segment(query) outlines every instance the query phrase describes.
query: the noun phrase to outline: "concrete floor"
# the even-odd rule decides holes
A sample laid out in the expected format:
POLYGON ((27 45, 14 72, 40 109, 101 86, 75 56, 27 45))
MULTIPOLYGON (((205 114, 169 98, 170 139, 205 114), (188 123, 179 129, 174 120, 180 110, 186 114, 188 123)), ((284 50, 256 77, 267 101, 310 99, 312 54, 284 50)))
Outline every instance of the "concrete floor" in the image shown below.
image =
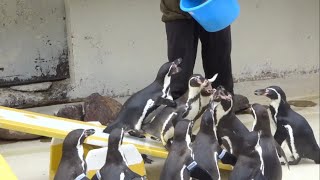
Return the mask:
MULTIPOLYGON (((287 100, 308 100, 317 103, 317 105, 313 107, 292 107, 307 119, 314 131, 318 145, 319 143, 319 74, 313 75, 293 76, 283 79, 277 79, 258 81, 243 82, 235 84, 235 92, 242 94, 248 97, 251 103, 258 102, 256 103, 267 104, 267 99, 262 97, 254 96, 253 91, 259 88, 264 88, 271 85, 278 85, 284 89, 287 95, 287 100)), ((32 140, 34 141, 14 142, 0 141, 0 152, 8 162, 14 172, 17 176, 19 180, 44 180, 48 179, 49 159, 49 148, 50 142, 42 140, 32 140)), ((295 166, 291 166, 289 171, 284 165, 283 168, 283 179, 295 179, 300 180, 304 178, 310 180, 317 180, 320 178, 319 171, 320 166, 315 164, 311 161, 307 160, 302 160, 300 164, 295 166)), ((147 172, 149 179, 158 179, 164 160, 159 159, 155 159, 154 163, 150 165, 146 165, 147 172)), ((48 114, 52 114, 58 110, 62 105, 58 105, 56 106, 42 107, 29 109, 29 110, 48 114)), ((246 126, 251 127, 253 119, 248 115, 239 115, 239 118, 243 121, 246 126)), ((222 172, 222 179, 227 179, 228 175, 228 172, 222 172)), ((122 102, 126 99, 121 99, 118 101, 122 102)))

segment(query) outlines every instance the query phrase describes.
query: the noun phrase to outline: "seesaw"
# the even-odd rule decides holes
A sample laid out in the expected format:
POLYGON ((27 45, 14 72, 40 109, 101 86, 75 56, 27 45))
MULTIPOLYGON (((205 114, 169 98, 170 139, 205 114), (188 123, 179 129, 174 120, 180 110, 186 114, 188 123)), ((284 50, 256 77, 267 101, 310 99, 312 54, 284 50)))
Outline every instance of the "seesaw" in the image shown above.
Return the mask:
MULTIPOLYGON (((49 179, 53 179, 61 158, 62 143, 67 134, 72 130, 81 128, 84 129, 95 129, 96 133, 85 140, 85 148, 86 159, 88 163, 88 176, 91 177, 99 167, 103 165, 107 149, 108 134, 102 132, 105 126, 63 118, 33 112, 0 106, 0 127, 4 129, 8 129, 22 132, 44 136, 53 138, 50 147, 50 165, 49 179)), ((167 158, 168 153, 161 143, 148 138, 141 139, 130 136, 125 136, 123 140, 123 148, 126 156, 129 160, 129 166, 132 170, 141 175, 146 175, 146 173, 142 159, 139 153, 147 154, 147 155, 160 158, 167 158)), ((0 180, 3 174, 1 171, 2 164, 7 169, 6 173, 10 174, 10 169, 0 157, 0 180)), ((219 162, 219 169, 232 170, 231 166, 223 164, 219 162)), ((14 180, 14 173, 12 178, 14 180)))

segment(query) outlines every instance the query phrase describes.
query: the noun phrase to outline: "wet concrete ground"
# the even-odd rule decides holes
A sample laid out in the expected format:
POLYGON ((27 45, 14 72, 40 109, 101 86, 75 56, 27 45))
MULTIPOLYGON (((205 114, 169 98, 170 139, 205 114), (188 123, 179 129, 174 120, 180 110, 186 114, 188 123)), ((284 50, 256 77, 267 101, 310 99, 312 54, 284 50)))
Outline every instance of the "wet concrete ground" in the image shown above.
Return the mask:
MULTIPOLYGON (((257 102, 263 104, 268 104, 267 99, 262 97, 254 96, 253 91, 259 88, 264 88, 271 85, 278 85, 284 89, 287 95, 287 99, 293 101, 292 104, 297 105, 291 107, 306 118, 310 124, 315 134, 318 145, 320 140, 319 133, 319 74, 312 75, 294 76, 289 78, 258 81, 243 82, 235 84, 235 92, 242 94, 248 97, 251 103, 257 102), (314 102, 310 103, 301 102, 300 100, 314 102)), ((50 142, 43 140, 31 140, 33 141, 16 142, 0 141, 0 152, 8 162, 14 172, 17 176, 19 180, 44 180, 48 179, 49 159, 49 148, 50 142)), ((283 179, 298 180, 304 179, 313 180, 317 180, 320 178, 319 171, 320 166, 313 163, 313 161, 307 160, 302 160, 299 165, 294 166, 290 166, 290 171, 283 165, 283 179)), ((149 179, 154 180, 158 179, 164 160, 160 159, 155 159, 152 165, 146 165, 147 172, 149 179)), ((29 110, 42 113, 51 114, 61 107, 61 105, 57 106, 52 106, 28 109, 29 110)), ((239 117, 246 126, 251 129, 253 118, 249 115, 239 115, 239 117)), ((221 172, 222 176, 222 179, 227 179, 229 172, 221 172)), ((121 103, 126 99, 119 99, 121 103)), ((285 151, 289 150, 285 147, 284 147, 285 151)))

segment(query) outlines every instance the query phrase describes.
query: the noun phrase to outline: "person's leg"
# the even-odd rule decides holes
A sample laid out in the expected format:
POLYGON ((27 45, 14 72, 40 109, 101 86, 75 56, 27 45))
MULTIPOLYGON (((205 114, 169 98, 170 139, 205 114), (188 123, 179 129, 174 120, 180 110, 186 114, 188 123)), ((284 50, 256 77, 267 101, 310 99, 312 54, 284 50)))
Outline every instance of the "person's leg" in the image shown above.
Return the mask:
POLYGON ((200 38, 202 46, 202 53, 203 67, 205 74, 206 78, 211 78, 214 74, 218 73, 218 77, 212 84, 213 87, 216 87, 220 85, 224 86, 226 90, 230 92, 233 96, 234 103, 233 110, 237 113, 250 107, 249 104, 249 100, 245 96, 239 95, 234 95, 234 86, 232 73, 231 54, 231 48, 232 44, 231 39, 231 29, 229 25, 228 27, 220 31, 216 32, 209 32, 205 31, 201 26, 200 31, 200 38))
POLYGON ((202 47, 202 55, 203 67, 205 74, 206 78, 211 78, 214 74, 218 73, 218 77, 212 85, 213 87, 217 87, 221 84, 227 90, 234 95, 233 88, 233 82, 231 62, 231 35, 230 26, 218 32, 208 32, 201 28, 200 29, 200 36, 202 47))
POLYGON ((198 40, 199 28, 194 20, 177 20, 175 21, 165 22, 167 38, 168 53, 168 57, 169 61, 173 61, 178 58, 182 58, 182 62, 180 66, 182 69, 182 71, 172 77, 172 81, 170 89, 171 89, 171 93, 174 99, 178 98, 186 92, 188 88, 188 81, 193 73, 197 51, 198 40))

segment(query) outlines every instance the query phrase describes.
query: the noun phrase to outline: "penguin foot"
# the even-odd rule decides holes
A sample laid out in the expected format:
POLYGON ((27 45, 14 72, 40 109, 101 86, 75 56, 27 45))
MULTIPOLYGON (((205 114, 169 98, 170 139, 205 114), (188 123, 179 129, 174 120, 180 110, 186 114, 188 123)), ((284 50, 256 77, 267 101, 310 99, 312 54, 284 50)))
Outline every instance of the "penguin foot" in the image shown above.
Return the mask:
POLYGON ((153 160, 149 158, 148 157, 146 154, 141 154, 141 155, 143 159, 145 164, 152 164, 153 160))
POLYGON ((142 132, 134 130, 128 132, 129 134, 129 135, 139 138, 146 138, 143 134, 142 132))
POLYGON ((161 141, 161 139, 157 137, 152 136, 150 137, 152 140, 161 141))
POLYGON ((298 158, 292 161, 289 161, 288 164, 291 165, 296 165, 300 162, 301 158, 302 157, 298 157, 298 158))

